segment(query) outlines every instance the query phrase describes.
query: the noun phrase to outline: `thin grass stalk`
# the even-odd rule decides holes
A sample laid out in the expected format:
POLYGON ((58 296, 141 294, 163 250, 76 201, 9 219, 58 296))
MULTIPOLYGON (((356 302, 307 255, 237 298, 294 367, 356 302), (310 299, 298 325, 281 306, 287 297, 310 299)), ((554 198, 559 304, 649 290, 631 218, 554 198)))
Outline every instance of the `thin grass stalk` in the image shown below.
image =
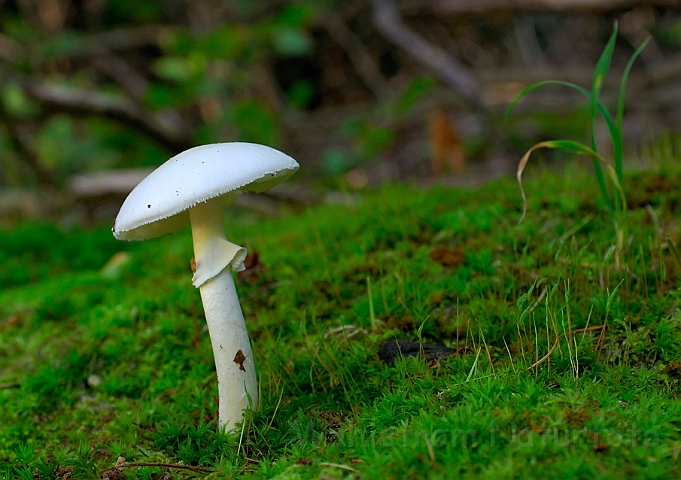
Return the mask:
MULTIPOLYGON (((596 112, 599 95, 606 75, 609 69, 615 45, 617 33, 617 24, 616 22, 613 31, 596 65, 592 82, 592 86, 590 100, 591 140, 591 147, 596 152, 598 151, 595 132, 596 126, 596 112)), ((595 157, 593 161, 598 184, 604 199, 613 213, 617 210, 617 201, 611 202, 610 198, 608 194, 602 169, 595 157)), ((616 128, 615 135, 617 135, 616 128)))
POLYGON ((621 183, 623 176, 623 141, 622 134, 624 107, 625 91, 629 75, 635 61, 650 41, 652 37, 648 37, 635 51, 625 66, 621 80, 616 117, 616 125, 617 141, 613 142, 614 146, 615 170, 621 183))
POLYGON ((506 341, 505 337, 502 337, 505 347, 511 363, 511 366, 515 374, 517 374, 517 371, 514 362, 514 360, 511 354, 510 349, 506 341))
POLYGON ((606 328, 606 324, 603 325, 585 328, 576 329, 569 332, 565 332, 558 337, 555 341, 549 352, 540 359, 539 359, 533 364, 527 368, 527 370, 538 369, 538 366, 549 358, 558 345, 560 341, 560 339, 568 335, 568 333, 572 334, 584 332, 589 331, 601 330, 602 331, 606 328))

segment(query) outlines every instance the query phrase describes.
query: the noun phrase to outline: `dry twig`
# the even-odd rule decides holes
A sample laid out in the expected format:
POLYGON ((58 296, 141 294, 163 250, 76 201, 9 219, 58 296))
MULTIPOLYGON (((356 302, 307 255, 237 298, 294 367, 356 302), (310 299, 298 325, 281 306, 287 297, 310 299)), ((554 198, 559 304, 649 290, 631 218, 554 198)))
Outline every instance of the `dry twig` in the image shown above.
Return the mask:
POLYGON ((483 105, 481 89, 477 81, 467 68, 441 48, 430 43, 407 26, 403 21, 393 0, 373 0, 373 18, 376 25, 392 42, 412 56, 415 60, 440 76, 444 82, 462 94, 469 100, 479 106, 483 105))

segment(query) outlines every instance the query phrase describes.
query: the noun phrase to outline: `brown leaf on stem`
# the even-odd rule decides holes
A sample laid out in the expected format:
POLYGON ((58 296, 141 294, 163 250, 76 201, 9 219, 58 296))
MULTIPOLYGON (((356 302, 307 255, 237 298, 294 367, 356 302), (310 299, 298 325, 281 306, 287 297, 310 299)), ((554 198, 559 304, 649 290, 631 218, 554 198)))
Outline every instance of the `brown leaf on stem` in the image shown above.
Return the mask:
POLYGON ((263 271, 267 268, 260 262, 259 256, 257 252, 253 252, 248 254, 244 261, 244 265, 245 269, 237 274, 237 279, 239 283, 245 281, 252 285, 254 285, 260 277, 258 273, 259 271, 263 271))
POLYGON ((245 362, 246 358, 241 349, 239 349, 235 356, 233 361, 239 365, 239 370, 244 371, 245 371, 245 368, 243 364, 245 362))

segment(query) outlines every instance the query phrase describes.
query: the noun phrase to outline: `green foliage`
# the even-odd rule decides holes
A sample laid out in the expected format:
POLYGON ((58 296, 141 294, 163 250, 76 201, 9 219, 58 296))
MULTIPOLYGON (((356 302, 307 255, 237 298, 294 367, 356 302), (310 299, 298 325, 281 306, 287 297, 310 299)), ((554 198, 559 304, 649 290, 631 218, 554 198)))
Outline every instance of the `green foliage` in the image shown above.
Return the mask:
MULTIPOLYGON (((508 117, 516 103, 528 93, 542 86, 553 84, 566 86, 576 90, 585 95, 590 101, 591 147, 569 140, 558 140, 542 142, 533 146, 523 157, 518 167, 517 177, 524 203, 526 206, 526 199, 521 180, 522 174, 532 152, 540 148, 553 148, 577 155, 585 155, 592 158, 599 187, 614 222, 616 231, 615 240, 616 248, 615 261, 618 266, 623 249, 626 235, 627 208, 625 195, 621 185, 623 177, 623 145, 622 126, 624 107, 624 99, 627 80, 634 62, 648 43, 650 38, 637 48, 630 58, 622 74, 615 120, 598 99, 613 56, 617 34, 617 23, 595 67, 590 92, 575 84, 559 81, 551 81, 539 82, 523 89, 509 106, 507 112, 508 117), (598 154, 598 148, 596 144, 596 122, 597 112, 602 114, 607 123, 613 147, 614 167, 598 154), (606 168, 616 191, 611 198, 607 190, 602 168, 606 168)), ((524 217, 524 209, 521 222, 524 217)))
POLYGON ((276 146, 279 140, 278 121, 277 117, 273 111, 263 102, 259 100, 245 100, 235 104, 232 113, 233 121, 240 133, 240 138, 246 141, 263 144, 271 146, 276 146))
POLYGON ((8 83, 2 90, 2 107, 7 114, 12 117, 24 118, 34 116, 38 110, 37 106, 29 99, 21 88, 16 83, 8 83))
POLYGON ((155 444, 158 448, 170 451, 177 455, 178 460, 187 465, 206 465, 212 460, 221 456, 226 453, 227 443, 226 437, 215 432, 214 422, 203 423, 203 414, 197 425, 180 423, 177 419, 172 423, 162 423, 155 433, 155 444))
POLYGON ((348 153, 339 148, 331 148, 325 151, 320 163, 321 173, 326 176, 336 176, 344 173, 352 167, 352 161, 348 153))
POLYGON ((306 1, 269 7, 248 2, 197 6, 182 2, 164 6, 149 0, 128 3, 119 0, 63 6, 48 14, 39 9, 9 5, 0 16, 3 34, 7 37, 4 67, 7 71, 0 81, 0 115, 9 128, 2 128, 3 184, 14 187, 48 183, 63 189, 67 177, 77 172, 156 165, 183 146, 224 141, 252 141, 276 146, 283 140, 279 118, 283 109, 309 109, 319 94, 320 79, 314 76, 297 78, 298 73, 278 65, 289 60, 317 69, 319 42, 314 35, 319 15, 329 2, 306 1), (30 92, 29 85, 42 90, 40 96, 30 92), (38 99, 46 90, 52 101, 38 99), (21 159, 31 156, 29 163, 21 159))
POLYGON ((411 81, 397 99, 394 104, 394 112, 399 115, 407 113, 414 105, 436 86, 436 81, 431 77, 416 76, 411 81))

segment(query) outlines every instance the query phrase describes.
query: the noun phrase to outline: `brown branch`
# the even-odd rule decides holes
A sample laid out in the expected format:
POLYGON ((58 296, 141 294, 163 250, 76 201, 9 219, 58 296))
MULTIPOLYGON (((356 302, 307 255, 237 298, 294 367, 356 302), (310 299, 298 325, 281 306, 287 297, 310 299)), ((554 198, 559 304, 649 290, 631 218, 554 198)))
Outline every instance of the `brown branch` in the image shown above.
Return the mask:
POLYGON ((92 65, 128 92, 131 97, 140 100, 143 96, 148 87, 149 83, 146 78, 135 69, 127 62, 117 55, 110 53, 106 53, 96 57, 91 61, 92 65))
POLYGON ((322 22, 329 34, 346 52, 355 70, 367 87, 371 90, 377 99, 384 99, 390 96, 391 87, 380 71, 374 60, 366 47, 361 40, 349 27, 342 17, 330 9, 322 17, 322 22))
POLYGON ((0 33, 0 59, 7 62, 12 62, 16 60, 21 56, 22 52, 22 46, 10 37, 4 34, 0 33))
POLYGON ((123 463, 119 465, 117 464, 116 468, 131 467, 160 467, 167 468, 182 469, 202 473, 211 473, 214 471, 207 468, 178 464, 159 463, 151 462, 138 462, 134 463, 123 463))
POLYGON ((253 65, 251 85, 254 91, 255 96, 263 99, 278 114, 285 110, 286 104, 283 94, 275 78, 271 59, 263 58, 261 61, 253 65))
MULTIPOLYGON (((176 28, 169 25, 146 25, 138 27, 125 28, 90 34, 75 48, 68 53, 68 58, 81 58, 96 57, 122 51, 139 49, 144 47, 158 45, 162 35, 172 33, 176 28)), ((0 60, 11 63, 21 59, 25 59, 30 53, 26 46, 20 44, 7 35, 0 33, 0 60)), ((31 58, 31 62, 37 59, 31 58)))
POLYGON ((0 114, 0 120, 7 130, 12 146, 16 152, 24 162, 34 173, 39 183, 45 186, 55 186, 54 174, 41 163, 40 157, 34 144, 32 136, 26 131, 24 127, 17 123, 16 119, 7 117, 3 114, 0 114))
MULTIPOLYGON (((435 0, 432 5, 433 11, 437 14, 488 14, 494 11, 512 12, 517 11, 577 11, 600 12, 632 7, 642 4, 635 0, 601 0, 597 1, 591 0, 435 0)), ((654 0, 646 3, 648 5, 673 6, 678 5, 678 0, 654 0)))
POLYGON ((185 125, 178 112, 168 111, 156 114, 148 111, 135 102, 128 98, 122 98, 91 90, 84 90, 41 83, 25 77, 19 83, 27 95, 33 99, 58 110, 76 114, 85 114, 101 116, 112 119, 137 130, 172 151, 178 152, 191 147, 192 143, 191 129, 185 125))
POLYGON ((402 20, 393 0, 373 0, 373 18, 376 25, 392 42, 405 51, 417 61, 437 74, 445 83, 459 92, 478 106, 482 105, 481 90, 477 80, 467 68, 441 48, 430 43, 408 27, 402 20))
MULTIPOLYGON (((106 117, 137 130, 174 153, 192 147, 192 128, 185 123, 178 112, 171 109, 156 113, 148 111, 139 102, 147 88, 148 81, 130 65, 112 52, 137 48, 152 44, 157 44, 162 33, 173 27, 154 25, 129 29, 122 29, 91 35, 81 49, 77 49, 69 55, 74 58, 94 57, 91 62, 98 69, 127 91, 130 97, 119 97, 94 90, 85 90, 69 87, 52 85, 29 77, 7 72, 9 76, 0 80, 13 80, 21 86, 27 96, 53 109, 73 114, 92 115, 106 117)), ((0 60, 9 63, 13 63, 27 55, 24 49, 10 38, 0 33, 0 60)), ((20 140, 15 147, 31 162, 30 150, 22 147, 20 140)), ((40 176, 44 176, 34 168, 40 176)))
POLYGON ((94 49, 103 47, 110 51, 116 51, 136 49, 142 47, 158 44, 159 39, 164 32, 172 32, 176 28, 168 25, 145 25, 137 27, 117 29, 91 35, 88 40, 88 44, 94 49))

